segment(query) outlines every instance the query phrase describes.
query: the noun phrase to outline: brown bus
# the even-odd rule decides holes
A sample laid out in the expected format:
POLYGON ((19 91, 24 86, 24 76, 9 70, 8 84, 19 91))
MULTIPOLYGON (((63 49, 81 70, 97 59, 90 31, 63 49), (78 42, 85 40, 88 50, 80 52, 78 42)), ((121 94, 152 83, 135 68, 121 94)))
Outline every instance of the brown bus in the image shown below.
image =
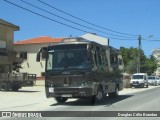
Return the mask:
POLYGON ((66 101, 70 98, 87 98, 91 99, 91 103, 100 102, 104 100, 104 98, 107 94, 111 97, 115 97, 118 96, 118 92, 123 89, 123 84, 122 77, 121 73, 119 69, 119 65, 122 64, 122 60, 118 59, 119 54, 118 50, 110 46, 104 46, 92 41, 89 41, 85 39, 79 37, 77 38, 69 38, 65 39, 60 43, 41 48, 37 55, 37 62, 40 61, 40 55, 42 54, 46 56, 45 79, 45 89, 47 98, 54 97, 58 103, 62 103, 66 101))

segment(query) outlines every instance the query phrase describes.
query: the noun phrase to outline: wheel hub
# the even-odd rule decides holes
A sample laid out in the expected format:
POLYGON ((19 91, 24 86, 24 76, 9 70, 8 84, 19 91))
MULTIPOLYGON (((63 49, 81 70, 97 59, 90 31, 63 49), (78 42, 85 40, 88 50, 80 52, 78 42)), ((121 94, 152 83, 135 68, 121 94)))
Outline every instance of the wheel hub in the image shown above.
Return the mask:
POLYGON ((101 94, 103 93, 99 92, 97 94, 97 99, 101 100, 103 95, 101 94))

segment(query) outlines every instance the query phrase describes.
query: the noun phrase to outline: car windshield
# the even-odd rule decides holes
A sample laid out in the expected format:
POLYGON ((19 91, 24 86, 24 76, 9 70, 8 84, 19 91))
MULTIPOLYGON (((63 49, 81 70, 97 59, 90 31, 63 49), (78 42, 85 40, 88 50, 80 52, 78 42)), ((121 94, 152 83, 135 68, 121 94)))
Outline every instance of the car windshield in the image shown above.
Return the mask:
POLYGON ((132 79, 143 79, 143 75, 134 75, 133 74, 132 79))
POLYGON ((87 50, 85 49, 70 49, 68 50, 50 50, 48 54, 47 65, 46 71, 47 70, 56 70, 73 69, 89 69, 90 67, 90 63, 88 59, 87 52, 87 50))
POLYGON ((155 80, 155 77, 153 76, 149 76, 148 79, 151 80, 155 80))

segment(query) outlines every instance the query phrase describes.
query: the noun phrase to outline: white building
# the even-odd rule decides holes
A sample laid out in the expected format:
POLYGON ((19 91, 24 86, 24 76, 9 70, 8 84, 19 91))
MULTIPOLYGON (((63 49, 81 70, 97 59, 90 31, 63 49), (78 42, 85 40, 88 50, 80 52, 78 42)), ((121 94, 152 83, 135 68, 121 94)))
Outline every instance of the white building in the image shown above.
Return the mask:
POLYGON ((22 64, 22 69, 20 69, 21 74, 22 73, 26 73, 35 74, 37 75, 37 79, 44 79, 45 69, 45 57, 44 59, 42 55, 41 57, 41 61, 40 62, 36 62, 36 57, 37 53, 41 47, 43 47, 47 46, 52 43, 59 42, 64 39, 62 38, 53 38, 46 36, 42 36, 44 37, 39 37, 26 40, 19 41, 14 43, 15 46, 14 47, 15 50, 21 52, 20 57, 21 57, 25 60, 24 61, 22 64))
POLYGON ((158 49, 154 49, 152 52, 153 56, 156 58, 157 64, 157 68, 156 72, 155 72, 157 76, 160 76, 160 48, 156 48, 158 49))
POLYGON ((4 20, 0 19, 0 73, 5 73, 12 72, 12 66, 13 62, 15 62, 19 60, 20 59, 16 58, 16 53, 13 49, 14 33, 14 32, 19 30, 19 26, 15 25, 4 20))

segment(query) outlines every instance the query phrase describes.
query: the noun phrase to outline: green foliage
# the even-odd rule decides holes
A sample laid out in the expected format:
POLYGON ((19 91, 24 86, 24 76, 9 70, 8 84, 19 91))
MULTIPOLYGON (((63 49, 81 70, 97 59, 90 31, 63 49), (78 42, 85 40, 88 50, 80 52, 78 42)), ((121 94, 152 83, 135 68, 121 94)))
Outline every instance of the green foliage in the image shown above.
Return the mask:
POLYGON ((136 63, 137 65, 137 60, 135 58, 132 60, 130 60, 125 68, 125 71, 127 71, 127 73, 131 74, 136 72, 137 68, 136 63))
MULTIPOLYGON (((125 68, 123 69, 127 72, 130 73, 130 74, 138 72, 137 71, 138 55, 138 49, 136 48, 132 48, 134 47, 127 48, 121 47, 120 50, 120 54, 122 55, 125 68)), ((140 59, 141 67, 140 65, 141 72, 142 72, 146 73, 151 74, 155 71, 157 67, 157 63, 156 60, 152 54, 148 59, 145 55, 143 50, 140 50, 140 59)))
POLYGON ((124 64, 126 67, 130 61, 131 60, 135 59, 136 57, 137 59, 138 54, 138 50, 136 48, 130 47, 132 48, 127 48, 121 47, 120 50, 120 54, 122 55, 124 64))
POLYGON ((148 73, 149 75, 153 74, 153 73, 156 69, 157 68, 157 64, 156 60, 152 54, 150 57, 151 58, 146 58, 145 62, 143 66, 141 66, 141 71, 144 72, 148 73))

